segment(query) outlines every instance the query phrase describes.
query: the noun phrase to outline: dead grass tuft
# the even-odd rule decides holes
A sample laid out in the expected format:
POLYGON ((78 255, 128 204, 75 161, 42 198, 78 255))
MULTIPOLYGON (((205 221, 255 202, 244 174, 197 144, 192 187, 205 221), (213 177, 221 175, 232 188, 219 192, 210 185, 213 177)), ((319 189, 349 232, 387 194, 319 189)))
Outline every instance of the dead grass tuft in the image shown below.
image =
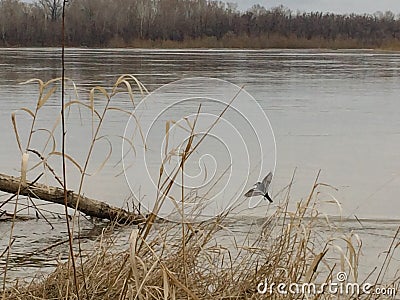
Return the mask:
MULTIPOLYGON (((291 212, 287 210, 288 198, 284 199, 276 212, 269 216, 261 226, 255 226, 255 233, 251 230, 242 240, 237 236, 231 236, 233 242, 227 242, 229 224, 236 221, 228 214, 200 224, 183 224, 162 222, 151 225, 147 223, 142 227, 133 229, 130 238, 121 249, 110 236, 102 235, 88 259, 78 269, 78 282, 81 299, 259 299, 270 295, 260 295, 257 291, 257 286, 266 280, 270 283, 312 283, 321 284, 336 281, 336 273, 341 272, 348 274, 348 282, 356 282, 362 284, 364 280, 378 284, 398 288, 400 279, 385 278, 388 266, 393 262, 393 253, 399 245, 397 233, 389 250, 381 272, 373 281, 372 277, 360 279, 357 272, 360 261, 361 244, 353 234, 344 235, 341 231, 334 230, 323 235, 319 232, 322 225, 333 227, 317 210, 318 203, 317 196, 319 188, 326 188, 316 183, 309 197, 298 204, 296 211, 291 212), (144 238, 145 226, 152 226, 149 234, 144 238), (80 271, 84 270, 85 281, 80 271)), ((28 286, 8 289, 9 299, 62 299, 69 293, 68 299, 76 299, 74 292, 72 270, 67 268, 67 264, 60 264, 56 270, 42 281, 32 283, 28 286)), ((336 299, 337 295, 327 293, 318 295, 314 299, 336 299)), ((377 299, 377 295, 360 293, 358 299, 377 299)), ((288 295, 283 295, 274 291, 272 299, 288 299, 288 295)), ((355 295, 343 295, 339 299, 355 299, 355 295)), ((302 294, 290 295, 291 299, 303 298, 302 294)))

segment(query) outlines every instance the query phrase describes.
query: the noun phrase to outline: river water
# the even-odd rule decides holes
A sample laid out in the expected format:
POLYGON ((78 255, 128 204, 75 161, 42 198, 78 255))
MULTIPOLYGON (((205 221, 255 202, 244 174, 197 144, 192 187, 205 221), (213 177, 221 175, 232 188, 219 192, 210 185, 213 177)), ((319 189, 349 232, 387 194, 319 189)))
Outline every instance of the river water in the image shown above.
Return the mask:
MULTIPOLYGON (((262 150, 264 162, 256 173, 245 168, 248 158, 242 162, 239 144, 246 144, 251 162, 257 168, 259 154, 250 136, 242 132, 244 123, 233 123, 239 117, 227 113, 226 118, 235 129, 233 133, 222 127, 214 142, 207 143, 198 150, 209 152, 221 144, 225 150, 206 156, 202 152, 195 158, 210 166, 208 172, 219 178, 228 170, 233 181, 224 186, 230 187, 222 197, 230 197, 229 190, 242 184, 234 170, 243 170, 249 180, 242 188, 246 189, 269 170, 275 170, 270 192, 275 201, 273 205, 250 209, 246 207, 238 214, 242 217, 248 216, 249 224, 257 217, 262 217, 281 202, 292 175, 296 172, 290 195, 292 208, 298 200, 306 198, 319 171, 319 181, 333 186, 322 188, 319 195, 321 213, 350 219, 343 228, 356 228, 367 241, 364 245, 368 264, 373 267, 379 253, 386 250, 389 240, 399 225, 400 207, 399 195, 400 189, 400 53, 368 51, 270 50, 261 51, 245 50, 186 50, 66 49, 66 75, 75 82, 80 100, 88 101, 88 89, 97 85, 111 87, 121 74, 131 74, 137 77, 150 92, 177 80, 196 77, 217 78, 244 88, 252 97, 238 99, 237 103, 247 103, 250 111, 245 119, 260 137, 260 126, 265 125, 266 139, 258 141, 262 150), (270 120, 258 123, 260 111, 270 120), (368 223, 362 227, 354 216, 368 223), (276 143, 276 167, 275 162, 274 139, 276 143)), ((0 49, 0 172, 18 176, 21 160, 10 117, 14 110, 26 106, 34 111, 38 90, 36 84, 18 85, 28 79, 39 78, 45 81, 60 76, 60 50, 51 48, 0 49)), ((156 153, 148 159, 153 163, 147 173, 136 168, 128 177, 128 182, 115 165, 121 158, 121 139, 108 138, 113 147, 111 157, 100 173, 86 178, 83 192, 88 196, 105 200, 114 205, 122 205, 131 193, 148 195, 146 181, 140 182, 143 177, 150 176, 159 166, 156 153)), ((63 240, 65 236, 64 223, 56 218, 50 218, 56 229, 52 231, 43 220, 18 223, 16 229, 18 237, 15 247, 16 258, 28 243, 28 252, 45 248, 48 243, 63 240)), ((87 110, 74 108, 68 114, 68 151, 79 163, 83 164, 92 128, 91 115, 87 110)), ((181 120, 196 112, 201 101, 204 115, 220 113, 223 107, 214 106, 213 101, 201 99, 188 104, 163 97, 154 101, 155 105, 142 107, 142 113, 169 108, 167 117, 153 127, 160 131, 168 120, 181 120)), ((37 127, 50 129, 59 110, 57 97, 51 97, 41 110, 37 127)), ((109 136, 123 135, 128 118, 111 114, 105 125, 103 134, 109 136)), ((108 141, 103 139, 88 170, 93 174, 109 151, 108 141)), ((17 116, 21 142, 25 148, 31 118, 20 111, 17 116)), ((27 268, 48 266, 40 255, 29 262, 15 259, 15 274, 27 268)), ((116 96, 112 101, 113 106, 133 110, 127 93, 116 96)), ((8 244, 9 224, 4 222, 0 224, 1 250, 8 244)), ((35 134, 31 147, 39 150, 46 134, 42 131, 35 134)), ((79 182, 76 170, 71 166, 69 184, 76 188, 79 182)), ((192 91, 193 83, 178 93, 181 98, 192 91)), ((98 94, 94 101, 100 109, 105 101, 98 94)), ((66 101, 74 100, 74 92, 69 88, 66 101)), ((162 134, 156 133, 155 138, 149 140, 150 144, 158 139, 163 140, 162 134)), ((212 90, 222 94, 217 80, 212 90)), ((32 180, 40 170, 34 169, 28 176, 32 180)), ((55 164, 54 168, 59 171, 56 158, 52 157, 49 161, 55 164)), ((230 86, 230 97, 234 99, 235 86, 230 86)), ((48 176, 43 180, 53 184, 52 177, 48 176)), ((200 163, 195 172, 204 173, 200 163)), ((46 207, 57 212, 59 207, 46 207)), ((92 229, 89 222, 84 229, 92 229)), ((177 85, 174 94, 180 89, 177 85)))

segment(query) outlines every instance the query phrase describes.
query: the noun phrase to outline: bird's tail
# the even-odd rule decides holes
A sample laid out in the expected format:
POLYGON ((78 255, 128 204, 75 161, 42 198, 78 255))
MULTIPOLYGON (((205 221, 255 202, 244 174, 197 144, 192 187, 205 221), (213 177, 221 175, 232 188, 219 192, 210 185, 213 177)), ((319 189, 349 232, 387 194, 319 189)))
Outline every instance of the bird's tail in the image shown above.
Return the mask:
POLYGON ((266 197, 271 204, 273 201, 269 195, 268 196, 268 192, 264 195, 265 199, 266 197))

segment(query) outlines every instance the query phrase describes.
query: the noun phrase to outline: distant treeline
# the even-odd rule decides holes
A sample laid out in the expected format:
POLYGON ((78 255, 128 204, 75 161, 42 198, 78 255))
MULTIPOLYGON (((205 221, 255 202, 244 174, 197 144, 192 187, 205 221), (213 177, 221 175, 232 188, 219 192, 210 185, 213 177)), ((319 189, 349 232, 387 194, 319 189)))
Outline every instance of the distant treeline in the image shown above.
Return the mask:
MULTIPOLYGON (((340 48, 383 48, 398 47, 400 43, 400 20, 391 12, 360 15, 355 14, 343 15, 316 12, 306 13, 294 12, 281 6, 268 10, 258 4, 244 12, 238 10, 236 5, 218 1, 192 0, 68 0, 66 7, 66 46, 111 47, 203 47, 212 47, 265 48, 272 47, 295 48, 323 47, 340 48)), ((60 45, 61 37, 61 20, 62 0, 38 0, 33 3, 27 3, 17 0, 0 0, 0 46, 53 46, 60 45)))

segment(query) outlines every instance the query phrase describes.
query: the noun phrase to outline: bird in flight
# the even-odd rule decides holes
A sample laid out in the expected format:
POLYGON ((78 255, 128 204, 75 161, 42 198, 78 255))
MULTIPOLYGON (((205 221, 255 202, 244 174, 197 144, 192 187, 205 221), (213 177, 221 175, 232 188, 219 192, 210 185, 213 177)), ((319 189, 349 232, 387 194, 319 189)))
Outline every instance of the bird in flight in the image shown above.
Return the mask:
MULTIPOLYGON (((273 201, 271 198, 268 193, 268 188, 271 182, 273 177, 272 172, 269 172, 266 177, 261 181, 263 182, 257 182, 252 189, 251 189, 244 194, 245 197, 263 196, 262 200, 263 199, 267 199, 271 204, 273 201)), ((256 205, 252 206, 249 205, 249 208, 252 208, 256 206, 261 202, 259 201, 256 205)), ((250 200, 249 203, 250 205, 250 200)))

